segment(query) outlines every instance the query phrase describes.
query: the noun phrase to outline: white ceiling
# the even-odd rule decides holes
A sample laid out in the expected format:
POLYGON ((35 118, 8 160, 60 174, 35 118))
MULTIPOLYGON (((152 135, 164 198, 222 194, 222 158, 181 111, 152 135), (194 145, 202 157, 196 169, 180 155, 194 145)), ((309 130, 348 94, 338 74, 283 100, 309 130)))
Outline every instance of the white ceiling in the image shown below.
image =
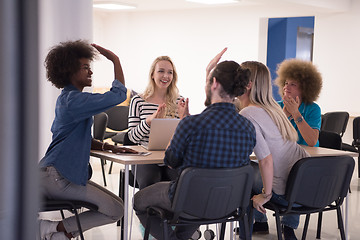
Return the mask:
MULTIPOLYGON (((120 10, 128 12, 153 11, 174 10, 209 8, 229 7, 254 6, 254 5, 260 8, 270 8, 295 7, 308 8, 313 10, 315 9, 318 11, 333 12, 337 12, 346 11, 350 8, 351 0, 241 0, 237 3, 218 5, 210 5, 188 2, 185 0, 110 0, 112 2, 118 2, 137 6, 137 8, 133 10, 120 10)), ((94 2, 100 2, 109 1, 109 0, 94 0, 94 2)))

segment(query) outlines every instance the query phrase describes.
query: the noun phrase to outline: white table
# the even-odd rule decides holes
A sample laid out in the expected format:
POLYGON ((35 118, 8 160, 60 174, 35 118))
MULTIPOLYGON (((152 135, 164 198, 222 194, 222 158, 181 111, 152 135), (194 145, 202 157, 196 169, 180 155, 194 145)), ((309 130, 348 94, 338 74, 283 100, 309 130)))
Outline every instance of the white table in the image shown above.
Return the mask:
MULTIPOLYGON (((146 164, 156 164, 163 163, 164 155, 164 151, 148 151, 152 154, 145 156, 134 155, 126 154, 115 154, 111 152, 95 150, 91 150, 91 156, 100 158, 121 164, 123 164, 125 168, 125 174, 124 179, 120 179, 119 183, 120 187, 123 182, 124 190, 123 198, 124 204, 124 214, 122 228, 123 230, 121 236, 121 240, 128 240, 129 234, 128 235, 129 228, 128 230, 129 215, 128 211, 129 205, 129 165, 146 164)), ((139 146, 130 146, 128 147, 141 152, 145 152, 146 150, 139 146)))
MULTIPOLYGON (((128 211, 129 203, 129 165, 146 164, 156 164, 163 163, 164 151, 148 151, 152 153, 147 156, 115 154, 111 152, 101 151, 95 150, 91 150, 91 156, 100 158, 114 162, 122 164, 125 166, 124 189, 124 213, 123 224, 122 226, 124 230, 121 236, 123 240, 128 240, 128 227, 129 215, 128 211)), ((312 157, 319 156, 332 156, 347 155, 353 157, 357 157, 358 153, 325 148, 317 147, 302 146, 312 157)), ((344 218, 345 226, 345 233, 346 239, 348 236, 348 200, 346 197, 345 204, 345 213, 343 214, 344 218)), ((147 151, 145 149, 139 146, 130 146, 128 147, 141 152, 147 151)), ((256 157, 253 153, 250 157, 252 160, 256 160, 256 157)))

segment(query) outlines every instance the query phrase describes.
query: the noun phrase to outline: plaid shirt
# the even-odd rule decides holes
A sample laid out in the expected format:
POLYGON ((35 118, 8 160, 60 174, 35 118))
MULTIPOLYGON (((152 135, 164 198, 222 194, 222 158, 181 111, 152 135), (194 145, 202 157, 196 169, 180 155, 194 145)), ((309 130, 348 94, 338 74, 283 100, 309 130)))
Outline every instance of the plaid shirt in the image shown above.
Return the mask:
MULTIPOLYGON (((164 163, 179 170, 179 174, 185 168, 190 167, 213 168, 218 168, 239 167, 250 163, 249 157, 252 152, 256 142, 256 136, 255 129, 251 122, 244 117, 237 113, 233 104, 224 102, 213 104, 206 108, 201 114, 189 116, 183 119, 179 124, 176 130, 170 145, 165 153, 164 163)), ((176 185, 176 181, 171 184, 169 196, 171 200, 175 191, 176 185)))

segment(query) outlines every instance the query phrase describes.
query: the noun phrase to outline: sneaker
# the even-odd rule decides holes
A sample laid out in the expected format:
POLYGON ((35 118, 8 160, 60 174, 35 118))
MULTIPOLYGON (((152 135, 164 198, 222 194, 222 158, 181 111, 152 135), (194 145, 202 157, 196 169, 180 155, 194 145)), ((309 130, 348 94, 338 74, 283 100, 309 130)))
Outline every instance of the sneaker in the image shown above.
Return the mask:
POLYGON ((284 240, 297 240, 296 236, 294 232, 294 229, 290 227, 283 225, 283 228, 284 240))
POLYGON ((40 219, 39 221, 40 235, 41 239, 43 240, 47 240, 46 236, 52 233, 57 232, 56 228, 57 228, 58 223, 57 221, 53 221, 40 219))
POLYGON ((267 222, 255 222, 253 225, 253 229, 252 233, 255 234, 269 234, 269 227, 267 222))

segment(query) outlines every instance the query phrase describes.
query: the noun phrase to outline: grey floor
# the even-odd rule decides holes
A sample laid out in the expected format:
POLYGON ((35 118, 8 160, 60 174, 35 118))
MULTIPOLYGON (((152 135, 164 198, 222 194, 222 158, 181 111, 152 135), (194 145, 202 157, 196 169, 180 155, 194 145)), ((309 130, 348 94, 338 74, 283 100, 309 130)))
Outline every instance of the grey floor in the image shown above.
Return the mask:
MULTIPOLYGON (((356 239, 360 239, 360 180, 357 176, 357 166, 356 164, 351 184, 351 189, 352 193, 349 194, 348 199, 349 214, 348 221, 348 239, 354 240, 356 239)), ((120 239, 120 228, 116 226, 116 224, 105 225, 85 232, 85 240, 101 240, 120 239)), ((323 218, 322 239, 326 240, 341 239, 337 228, 336 215, 335 211, 325 213, 323 218)), ((113 192, 118 193, 119 175, 120 168, 123 167, 119 164, 114 164, 112 174, 106 173, 107 183, 107 188, 113 192)), ((257 240, 268 240, 277 239, 276 232, 276 228, 274 218, 270 212, 267 212, 270 229, 270 234, 266 235, 254 235, 252 239, 257 240)), ((91 161, 94 171, 92 180, 102 185, 103 185, 102 175, 100 167, 100 160, 94 157, 91 161)), ((134 215, 132 219, 132 224, 131 239, 138 240, 142 239, 138 218, 134 215)), ((308 233, 306 239, 316 239, 316 230, 317 216, 313 215, 311 218, 308 233)), ((302 229, 305 217, 301 216, 301 220, 300 225, 296 232, 298 239, 301 239, 302 229)), ((56 213, 47 213, 47 215, 43 215, 44 218, 60 219, 60 216, 56 213)), ((230 239, 230 228, 228 223, 225 239, 230 239)), ((216 232, 216 225, 208 226, 216 232)), ((107 163, 104 168, 108 169, 111 163, 107 163)), ((206 229, 204 225, 201 229, 202 233, 206 229)), ((130 186, 130 194, 134 193, 133 190, 130 186)), ((201 239, 205 239, 203 236, 201 239)))

